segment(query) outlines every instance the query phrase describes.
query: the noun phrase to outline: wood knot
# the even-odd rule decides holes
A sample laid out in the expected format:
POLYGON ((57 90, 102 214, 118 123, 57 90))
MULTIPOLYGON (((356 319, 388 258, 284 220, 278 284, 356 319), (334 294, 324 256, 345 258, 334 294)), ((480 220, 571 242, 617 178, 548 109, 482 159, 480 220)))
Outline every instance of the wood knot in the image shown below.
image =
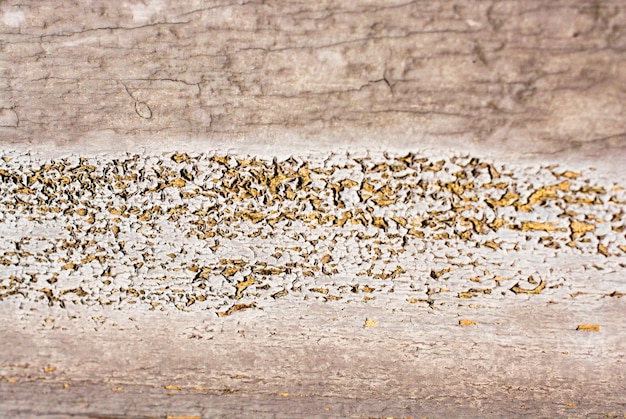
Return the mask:
POLYGON ((136 101, 135 104, 135 111, 139 117, 143 118, 144 119, 151 119, 152 117, 152 112, 149 106, 144 102, 136 101))

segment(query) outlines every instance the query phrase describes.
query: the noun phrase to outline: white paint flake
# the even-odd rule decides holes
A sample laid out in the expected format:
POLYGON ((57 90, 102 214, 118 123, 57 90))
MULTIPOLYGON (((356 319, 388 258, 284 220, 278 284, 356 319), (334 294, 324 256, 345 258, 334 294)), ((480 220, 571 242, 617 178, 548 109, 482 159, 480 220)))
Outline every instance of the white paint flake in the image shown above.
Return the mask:
POLYGON ((18 28, 24 20, 25 18, 24 12, 20 11, 8 11, 3 14, 3 23, 8 26, 18 28))
POLYGON ((152 1, 137 3, 139 4, 129 4, 128 7, 130 8, 133 15, 133 21, 140 24, 144 24, 149 22, 153 16, 159 12, 163 9, 163 0, 150 0, 152 1))

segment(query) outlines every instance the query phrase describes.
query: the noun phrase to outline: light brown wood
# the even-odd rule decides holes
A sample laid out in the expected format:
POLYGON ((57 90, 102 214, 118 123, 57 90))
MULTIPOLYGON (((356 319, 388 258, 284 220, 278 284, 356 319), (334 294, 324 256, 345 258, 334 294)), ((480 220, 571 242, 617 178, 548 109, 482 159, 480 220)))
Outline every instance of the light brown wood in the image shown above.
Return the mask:
MULTIPOLYGON (((0 292, 0 416, 15 417, 623 417, 626 413, 626 341, 624 200, 626 149, 626 4, 622 1, 328 1, 316 2, 33 1, 0 1, 0 138, 2 189, 0 292), (403 225, 420 207, 379 201, 362 217, 363 233, 405 238, 405 252, 420 249, 413 264, 404 256, 357 277, 355 257, 378 249, 371 238, 332 243, 329 238, 348 229, 307 219, 292 229, 280 223, 275 241, 237 238, 212 253, 177 234, 186 229, 159 217, 164 229, 144 256, 127 252, 145 264, 153 256, 170 276, 182 247, 207 259, 205 280, 219 277, 222 282, 206 295, 223 305, 206 300, 179 307, 178 292, 166 291, 169 301, 104 303, 107 279, 129 296, 159 291, 139 267, 128 273, 120 242, 145 244, 145 232, 109 243, 113 228, 145 228, 135 213, 123 218, 133 205, 102 193, 71 206, 56 219, 50 202, 43 210, 38 184, 25 178, 38 166, 63 198, 79 197, 71 182, 90 183, 70 167, 92 165, 110 168, 101 185, 127 180, 107 176, 137 173, 117 163, 131 155, 148 168, 171 168, 163 194, 144 204, 175 208, 169 196, 188 189, 200 172, 181 172, 188 157, 199 167, 227 166, 240 178, 249 175, 244 156, 253 157, 275 172, 262 189, 291 202, 275 189, 280 182, 306 179, 302 167, 318 168, 329 192, 342 179, 347 191, 370 174, 354 166, 358 157, 393 179, 392 160, 410 153, 426 159, 419 170, 458 158, 480 158, 466 173, 475 206, 507 215, 509 224, 496 225, 491 236, 476 227, 475 241, 420 236, 403 225), (230 283, 226 259, 245 258, 250 269, 281 258, 272 255, 296 233, 329 234, 311 254, 320 271, 287 288, 285 272, 255 277, 230 283), (21 238, 62 238, 65 230, 102 246, 110 271, 103 270, 89 245, 68 256, 62 245, 47 253, 21 238), (41 167, 49 159, 68 168, 67 183, 41 167), (83 302, 73 304, 69 283, 85 279, 83 302), (518 197, 487 195, 486 177, 518 197), (96 227, 103 216, 112 221, 102 233, 86 233, 90 214, 96 227), (299 160, 293 172, 283 171, 291 154, 299 160), (550 241, 532 241, 551 234, 560 245, 555 251, 550 241), (102 205, 100 213, 84 204, 102 205), (483 276, 466 275, 473 268, 483 276)), ((224 194, 217 206, 242 214, 267 227, 271 213, 252 214, 224 194)), ((419 228, 445 229, 451 225, 431 214, 440 203, 432 193, 419 228)), ((442 201, 464 194, 459 182, 446 186, 442 201)), ((351 197, 336 205, 327 197, 336 224, 351 197)), ((440 188, 445 171, 423 178, 440 188)), ((399 180, 397 192, 417 188, 399 180)), ((226 187, 217 179, 214 188, 222 194, 226 187)), ((235 219, 215 227, 238 225, 235 219)))

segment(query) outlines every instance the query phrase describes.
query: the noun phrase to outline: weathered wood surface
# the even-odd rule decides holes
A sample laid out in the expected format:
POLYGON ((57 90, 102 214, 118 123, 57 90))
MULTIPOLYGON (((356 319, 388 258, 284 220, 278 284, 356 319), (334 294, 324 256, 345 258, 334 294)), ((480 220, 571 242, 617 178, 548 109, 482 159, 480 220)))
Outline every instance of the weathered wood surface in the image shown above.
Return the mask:
POLYGON ((253 143, 267 145, 291 143, 300 148, 306 139, 317 141, 313 147, 334 147, 338 138, 345 144, 376 139, 377 143, 449 146, 469 142, 493 148, 543 154, 571 150, 607 160, 624 147, 626 15, 623 1, 537 1, 461 2, 444 1, 326 2, 185 2, 181 4, 163 1, 129 2, 78 1, 21 3, 3 0, 2 45, 1 132, 5 143, 27 144, 35 148, 78 143, 84 147, 96 143, 112 149, 135 142, 148 148, 153 141, 198 139, 244 148, 253 143))
POLYGON ((626 4, 622 1, 515 1, 201 2, 9 1, 0 1, 0 135, 2 191, 0 290, 0 414, 9 417, 295 417, 621 417, 626 414, 626 342, 624 201, 626 129, 626 4), (197 236, 198 217, 215 217, 197 236), (158 177, 134 178, 140 167, 158 177), (244 156, 256 157, 261 169, 250 167, 244 156), (256 205, 257 192, 275 206, 256 205), (293 209, 303 201, 311 202, 301 213, 293 209), (163 211, 144 212, 157 204, 163 211), (474 216, 462 208, 470 202, 474 216))

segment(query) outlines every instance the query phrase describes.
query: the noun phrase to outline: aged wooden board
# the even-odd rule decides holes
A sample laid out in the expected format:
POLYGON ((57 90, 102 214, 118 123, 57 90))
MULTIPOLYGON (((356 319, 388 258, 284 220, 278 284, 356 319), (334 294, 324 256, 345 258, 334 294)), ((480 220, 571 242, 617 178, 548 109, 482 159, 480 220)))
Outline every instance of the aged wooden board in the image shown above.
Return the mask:
POLYGON ((626 179, 622 167, 626 162, 626 4, 622 1, 525 1, 183 2, 163 1, 113 2, 0 1, 0 415, 9 417, 623 417, 626 413, 626 299, 626 179))
POLYGON ((201 141, 201 147, 220 144, 240 148, 291 144, 295 148, 314 140, 313 148, 335 148, 338 139, 345 145, 376 140, 376 146, 413 144, 447 147, 473 143, 485 150, 496 149, 534 154, 590 154, 607 164, 624 145, 625 62, 624 5, 622 1, 552 1, 548 6, 539 1, 462 2, 442 1, 329 2, 301 3, 198 1, 179 3, 153 0, 142 2, 75 1, 22 3, 3 0, 2 38, 1 133, 5 143, 27 144, 34 149, 49 149, 49 144, 115 149, 132 144, 149 148, 157 141, 201 141))

